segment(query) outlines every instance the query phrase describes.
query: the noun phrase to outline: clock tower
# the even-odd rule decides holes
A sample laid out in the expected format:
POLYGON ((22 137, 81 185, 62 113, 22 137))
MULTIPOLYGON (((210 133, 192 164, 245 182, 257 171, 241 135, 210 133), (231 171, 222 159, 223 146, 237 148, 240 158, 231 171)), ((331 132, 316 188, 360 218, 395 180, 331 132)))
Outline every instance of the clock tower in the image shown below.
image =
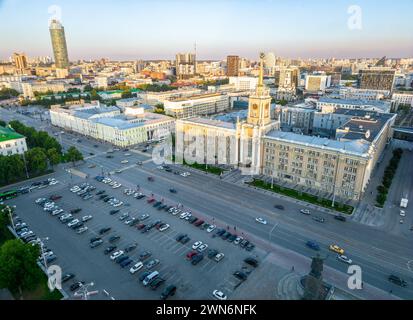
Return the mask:
POLYGON ((262 52, 260 55, 260 67, 258 84, 256 90, 256 92, 249 97, 249 107, 248 114, 247 123, 258 126, 264 126, 268 125, 271 121, 270 112, 271 98, 269 94, 269 90, 264 86, 263 81, 263 63, 264 55, 262 52))

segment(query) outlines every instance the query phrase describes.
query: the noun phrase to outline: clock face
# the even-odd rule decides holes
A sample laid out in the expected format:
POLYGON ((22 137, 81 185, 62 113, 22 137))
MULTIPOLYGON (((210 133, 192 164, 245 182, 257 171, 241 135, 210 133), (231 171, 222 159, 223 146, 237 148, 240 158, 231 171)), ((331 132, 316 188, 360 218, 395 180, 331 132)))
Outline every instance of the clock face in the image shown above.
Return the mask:
POLYGON ((257 104, 253 104, 253 108, 254 110, 258 109, 258 108, 257 104))

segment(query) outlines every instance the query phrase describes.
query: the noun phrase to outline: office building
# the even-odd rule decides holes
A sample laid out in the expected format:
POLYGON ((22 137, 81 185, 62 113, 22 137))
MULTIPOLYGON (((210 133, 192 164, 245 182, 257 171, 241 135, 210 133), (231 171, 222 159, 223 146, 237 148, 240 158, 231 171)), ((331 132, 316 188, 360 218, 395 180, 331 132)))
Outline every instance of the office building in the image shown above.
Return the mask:
POLYGON ((358 87, 361 89, 365 89, 382 90, 392 91, 393 89, 395 78, 395 70, 387 68, 373 67, 369 69, 363 69, 359 71, 358 87))
POLYGON ((229 77, 229 84, 234 86, 235 90, 242 91, 255 91, 257 87, 258 83, 258 77, 250 77, 244 76, 242 77, 229 77))
POLYGON ((327 97, 321 97, 317 102, 317 109, 325 113, 334 112, 336 108, 352 109, 356 109, 370 111, 374 111, 384 113, 389 113, 391 109, 391 101, 374 100, 344 99, 335 99, 327 97))
POLYGON ((291 131, 297 133, 310 134, 312 131, 315 109, 292 107, 281 107, 280 118, 280 123, 282 131, 291 131))
POLYGON ((188 79, 196 75, 196 58, 195 54, 189 53, 178 53, 176 56, 176 74, 178 79, 188 79))
POLYGON ((398 93, 393 93, 392 97, 392 101, 393 99, 397 105, 409 105, 413 107, 413 93, 405 92, 396 92, 398 93))
POLYGON ((19 134, 9 127, 4 127, 0 126, 0 155, 7 156, 15 154, 22 154, 27 151, 26 139, 23 135, 19 134))
POLYGON ((169 100, 164 101, 164 109, 166 114, 174 117, 179 119, 184 118, 193 117, 199 115, 207 115, 222 112, 229 109, 230 105, 229 100, 229 96, 225 94, 217 93, 210 93, 206 94, 203 94, 186 97, 178 98, 173 98, 169 100))
POLYGON ((237 77, 239 74, 239 64, 240 66, 239 56, 229 55, 231 56, 227 56, 227 76, 232 77, 237 77))
POLYGON ((326 88, 330 87, 331 81, 331 76, 325 75, 307 75, 305 82, 305 90, 309 92, 324 92, 326 88))
POLYGON ((28 67, 28 65, 27 56, 23 53, 14 53, 12 57, 13 62, 15 66, 16 70, 19 74, 23 74, 28 67))
POLYGON ((103 105, 73 105, 71 106, 56 106, 51 108, 50 113, 51 123, 53 125, 104 141, 108 142, 116 146, 125 147, 153 140, 158 140, 167 137, 174 131, 175 125, 175 120, 169 117, 160 114, 150 113, 146 113, 142 107, 127 107, 122 114, 119 108, 112 106, 108 107, 103 105))
POLYGON ((298 85, 299 69, 295 67, 288 68, 281 68, 279 72, 278 87, 276 97, 279 101, 283 99, 289 101, 294 100, 296 97, 297 89, 298 85))
POLYGON ((56 20, 52 20, 49 28, 52 44, 55 62, 56 69, 67 69, 69 66, 69 61, 66 41, 64 28, 60 22, 56 20))

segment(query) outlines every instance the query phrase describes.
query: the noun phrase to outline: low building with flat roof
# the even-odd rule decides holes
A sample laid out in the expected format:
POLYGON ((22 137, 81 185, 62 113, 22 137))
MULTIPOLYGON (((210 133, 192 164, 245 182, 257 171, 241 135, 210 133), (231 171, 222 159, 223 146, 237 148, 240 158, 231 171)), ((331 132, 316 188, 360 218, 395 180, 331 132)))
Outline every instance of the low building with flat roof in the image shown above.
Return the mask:
POLYGON ((356 109, 386 113, 389 113, 391 109, 391 102, 387 101, 375 100, 370 100, 348 99, 337 99, 326 97, 321 97, 317 103, 317 109, 321 111, 326 113, 330 112, 334 112, 334 110, 338 108, 351 109, 356 109))

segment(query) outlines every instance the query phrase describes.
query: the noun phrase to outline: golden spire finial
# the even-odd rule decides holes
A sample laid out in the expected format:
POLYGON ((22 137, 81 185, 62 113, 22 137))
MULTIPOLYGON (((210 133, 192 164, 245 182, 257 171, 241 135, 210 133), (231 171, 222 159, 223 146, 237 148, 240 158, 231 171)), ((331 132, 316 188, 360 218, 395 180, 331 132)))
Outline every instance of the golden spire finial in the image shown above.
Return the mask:
POLYGON ((258 86, 261 87, 263 87, 263 62, 264 64, 263 60, 265 56, 265 54, 261 52, 260 55, 260 62, 259 79, 258 86))

